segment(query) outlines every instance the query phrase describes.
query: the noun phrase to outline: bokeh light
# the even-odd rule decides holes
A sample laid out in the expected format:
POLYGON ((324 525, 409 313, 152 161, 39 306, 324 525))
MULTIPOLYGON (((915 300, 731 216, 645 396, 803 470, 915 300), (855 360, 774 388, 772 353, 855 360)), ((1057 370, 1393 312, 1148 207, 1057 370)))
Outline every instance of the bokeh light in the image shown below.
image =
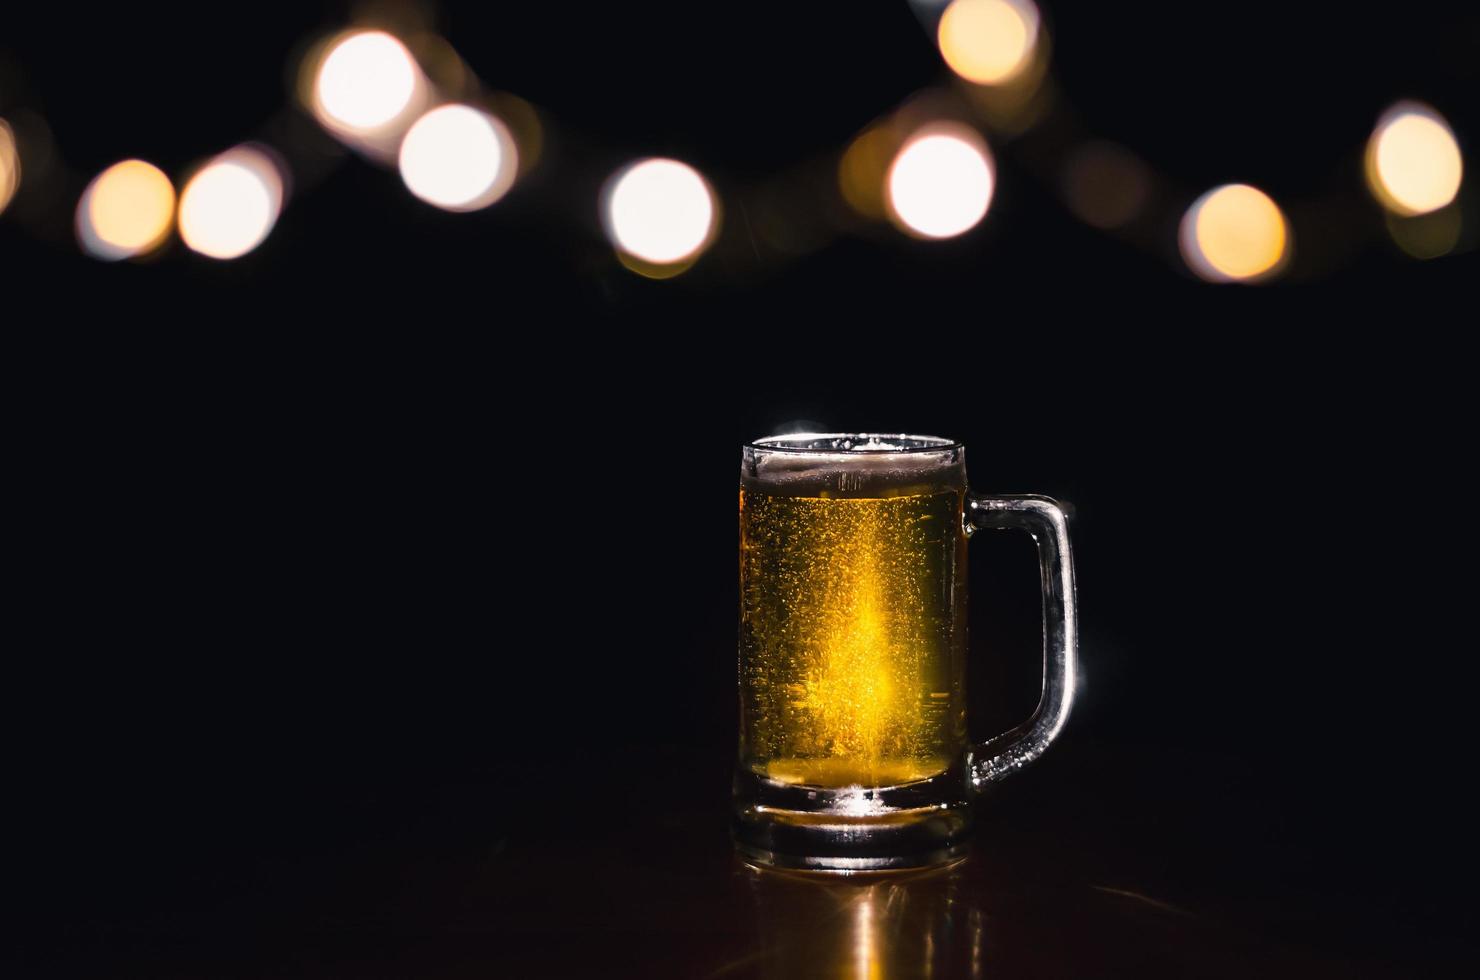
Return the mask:
POLYGON ((696 257, 712 240, 717 228, 717 210, 715 197, 707 182, 695 169, 677 160, 654 158, 635 163, 621 170, 609 180, 604 193, 604 224, 609 238, 619 250, 647 263, 662 265, 681 263, 696 257))
POLYGON ((423 115, 408 131, 400 149, 399 166, 403 181, 418 198, 446 210, 464 212, 487 207, 500 198, 512 185, 518 166, 515 145, 505 126, 492 116, 469 106, 454 104, 441 106, 423 115))
POLYGON ((1386 208, 1401 215, 1420 215, 1446 207, 1457 195, 1462 180, 1463 166, 1461 152, 1452 130, 1437 112, 1418 103, 1406 102, 1394 106, 1383 115, 1368 142, 1366 161, 1367 180, 1373 193, 1386 208))
POLYGON ((374 159, 393 162, 406 130, 425 108, 430 87, 424 72, 407 47, 400 40, 383 31, 352 31, 333 37, 317 46, 303 62, 299 84, 300 96, 321 125, 340 140, 374 159))
POLYGON ((1093 141, 1075 149, 1067 159, 1062 177, 1062 190, 1066 203, 1073 213, 1089 225, 1106 230, 1121 228, 1133 222, 1144 213, 1152 192, 1152 178, 1146 165, 1131 151, 1112 143, 1093 141))
POLYGON ((853 139, 839 160, 838 179, 840 193, 846 203, 857 213, 867 218, 878 219, 886 218, 887 212, 884 196, 886 173, 900 145, 900 136, 892 125, 880 124, 868 128, 853 139))
POLYGON ((369 31, 350 35, 338 41, 329 51, 319 69, 316 88, 318 102, 329 117, 347 127, 358 130, 371 130, 387 124, 407 108, 415 94, 418 70, 410 53, 400 41, 385 32, 369 31))
POLYGON ((949 238, 967 232, 982 220, 991 202, 995 181, 993 166, 986 145, 974 131, 958 126, 941 126, 918 132, 908 140, 894 159, 887 176, 887 198, 891 215, 906 232, 933 239, 949 238))
POLYGON ((1038 39, 1040 18, 1037 8, 1028 0, 952 0, 938 23, 937 40, 942 57, 956 74, 973 83, 984 85, 1000 85, 1011 81, 1021 75, 1031 62, 1038 39))
POLYGON ((1460 207, 1446 207, 1438 210, 1415 216, 1405 216, 1390 212, 1385 216, 1387 229, 1393 241, 1400 249, 1411 257, 1424 260, 1438 258, 1451 253, 1459 245, 1463 224, 1460 207))
POLYGON ((182 192, 178 219, 181 239, 194 251, 215 259, 233 259, 252 251, 270 233, 281 211, 284 192, 284 176, 277 161, 262 150, 252 146, 241 146, 214 158, 192 177, 182 192))
POLYGON ((1181 251, 1190 268, 1201 277, 1212 282, 1253 282, 1265 279, 1279 271, 1288 260, 1290 235, 1285 217, 1272 199, 1256 188, 1243 184, 1230 184, 1208 191, 1190 207, 1182 219, 1180 234, 1181 251))
POLYGON ((537 110, 527 100, 506 91, 495 91, 483 94, 480 101, 499 124, 510 139, 509 147, 515 151, 517 166, 511 173, 511 179, 515 181, 535 168, 542 156, 544 140, 544 128, 537 110))
POLYGON ((158 168, 142 160, 129 159, 107 168, 90 183, 79 201, 76 220, 78 238, 85 251, 97 258, 112 261, 142 255, 153 250, 167 238, 174 214, 175 192, 169 178, 158 168))
POLYGON ((0 118, 0 213, 4 212, 19 185, 21 173, 20 161, 13 133, 5 121, 0 118))

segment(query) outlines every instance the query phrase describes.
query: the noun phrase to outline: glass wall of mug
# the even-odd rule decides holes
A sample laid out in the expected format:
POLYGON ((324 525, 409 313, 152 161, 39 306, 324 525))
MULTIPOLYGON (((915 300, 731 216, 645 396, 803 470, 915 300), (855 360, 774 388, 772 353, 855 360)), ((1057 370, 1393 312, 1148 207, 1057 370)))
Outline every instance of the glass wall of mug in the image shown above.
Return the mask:
POLYGON ((871 870, 936 863, 958 854, 967 827, 964 688, 966 575, 963 515, 966 483, 963 447, 949 440, 923 436, 809 435, 762 439, 743 448, 740 488, 740 749, 735 781, 735 830, 741 853, 757 863, 831 870, 871 870))

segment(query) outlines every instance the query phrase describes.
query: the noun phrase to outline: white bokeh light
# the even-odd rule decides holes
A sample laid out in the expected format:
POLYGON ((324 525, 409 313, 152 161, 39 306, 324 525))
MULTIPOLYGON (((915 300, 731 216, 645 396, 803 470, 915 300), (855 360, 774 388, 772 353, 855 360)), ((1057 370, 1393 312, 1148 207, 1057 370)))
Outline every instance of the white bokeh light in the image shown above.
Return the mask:
POLYGON ((191 179, 181 194, 178 221, 181 238, 191 250, 215 259, 233 259, 252 251, 270 233, 281 211, 284 181, 277 165, 266 153, 251 147, 239 147, 212 160, 191 179))
POLYGON ((411 104, 418 87, 419 69, 410 53, 400 41, 385 32, 370 31, 349 35, 333 45, 319 66, 314 88, 316 106, 328 120, 352 131, 371 131, 391 123, 411 104))
POLYGON ((426 113, 408 131, 400 149, 399 166, 404 183, 419 198, 444 210, 471 211, 491 205, 510 188, 517 168, 517 155, 513 141, 503 124, 493 117, 468 105, 443 105, 426 113))
POLYGON ((681 262, 694 256, 710 242, 715 226, 716 210, 714 197, 706 181, 695 169, 677 160, 654 158, 633 164, 614 177, 608 184, 604 214, 608 235, 619 249, 648 262, 663 264, 681 262))
POLYGON ((992 163, 984 144, 970 131, 953 128, 949 130, 935 130, 915 136, 896 155, 886 178, 887 196, 892 214, 906 230, 928 238, 948 238, 967 232, 982 220, 991 202, 995 183, 992 163))

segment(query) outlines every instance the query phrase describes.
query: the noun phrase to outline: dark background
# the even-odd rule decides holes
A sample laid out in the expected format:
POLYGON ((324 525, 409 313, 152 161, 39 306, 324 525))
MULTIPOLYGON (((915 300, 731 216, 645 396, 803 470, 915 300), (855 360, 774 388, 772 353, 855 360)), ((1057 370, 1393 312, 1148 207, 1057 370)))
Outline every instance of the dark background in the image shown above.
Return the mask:
MULTIPOLYGON (((12 576, 3 716, 13 918, 31 938, 30 973, 154 969, 180 948, 296 951, 283 935, 425 934, 407 908, 436 900, 408 869, 477 852, 492 913, 480 924, 492 975, 540 975, 527 949, 570 941, 558 923, 635 880, 631 909, 605 936, 643 951, 662 940, 643 869, 721 862, 734 731, 735 491, 739 443, 789 425, 944 434, 964 441, 977 490, 1043 492, 1073 503, 1085 681, 1063 743, 998 796, 1006 827, 1041 826, 1057 858, 1349 966, 1444 971, 1473 928, 1472 544, 1474 253, 1417 263, 1390 246, 1360 184, 1361 141, 1392 100, 1423 97, 1446 114, 1474 159, 1476 18, 1438 3, 1404 6, 1405 33, 1346 5, 1045 9, 1066 126, 1133 146, 1161 173, 1162 245, 1147 249, 1083 226, 1062 207, 1041 143, 996 139, 999 186, 989 219, 963 239, 926 245, 868 226, 788 255, 747 241, 745 207, 777 183, 827 171, 852 134, 917 91, 949 81, 906 4, 734 8, 446 4, 433 21, 488 85, 518 93, 543 111, 548 142, 542 166, 491 211, 458 217, 419 205, 392 175, 342 153, 285 105, 290 62, 307 38, 344 21, 338 4, 209 14, 186 4, 113 11, 6 10, 0 44, 0 115, 44 117, 58 161, 0 220, 12 576), (140 154, 170 171, 252 136, 289 140, 298 162, 296 192, 268 242, 239 262, 218 265, 173 245, 154 261, 104 266, 78 254, 69 220, 85 180, 115 159, 140 154), (646 152, 679 155, 706 171, 728 204, 720 243, 686 276, 650 283, 621 268, 601 239, 593 202, 611 168, 646 152), (1203 286, 1181 271, 1171 242, 1179 211, 1206 186, 1251 180, 1291 207, 1298 250, 1345 255, 1329 269, 1258 289, 1203 286)), ((1031 543, 1008 534, 972 543, 973 724, 985 737, 1027 715, 1037 693, 1038 609, 1031 543)), ((607 971, 669 975, 639 959, 607 971)), ((706 960, 690 935, 685 970, 706 960)))

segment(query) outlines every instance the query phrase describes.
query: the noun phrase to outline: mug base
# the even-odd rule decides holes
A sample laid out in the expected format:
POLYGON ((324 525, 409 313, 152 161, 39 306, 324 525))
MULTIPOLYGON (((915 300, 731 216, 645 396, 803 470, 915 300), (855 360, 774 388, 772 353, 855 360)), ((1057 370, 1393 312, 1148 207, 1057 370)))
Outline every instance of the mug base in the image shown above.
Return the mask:
POLYGON ((962 841, 934 851, 890 856, 852 857, 839 855, 817 856, 782 854, 748 845, 737 840, 736 849, 741 859, 746 863, 757 868, 838 876, 875 874, 915 871, 952 865, 966 859, 970 842, 962 841))
POLYGON ((737 772, 733 834, 741 859, 759 867, 838 874, 860 874, 928 868, 952 862, 965 856, 971 821, 963 773, 955 767, 933 778, 900 786, 823 788, 784 785, 743 770, 737 772))

